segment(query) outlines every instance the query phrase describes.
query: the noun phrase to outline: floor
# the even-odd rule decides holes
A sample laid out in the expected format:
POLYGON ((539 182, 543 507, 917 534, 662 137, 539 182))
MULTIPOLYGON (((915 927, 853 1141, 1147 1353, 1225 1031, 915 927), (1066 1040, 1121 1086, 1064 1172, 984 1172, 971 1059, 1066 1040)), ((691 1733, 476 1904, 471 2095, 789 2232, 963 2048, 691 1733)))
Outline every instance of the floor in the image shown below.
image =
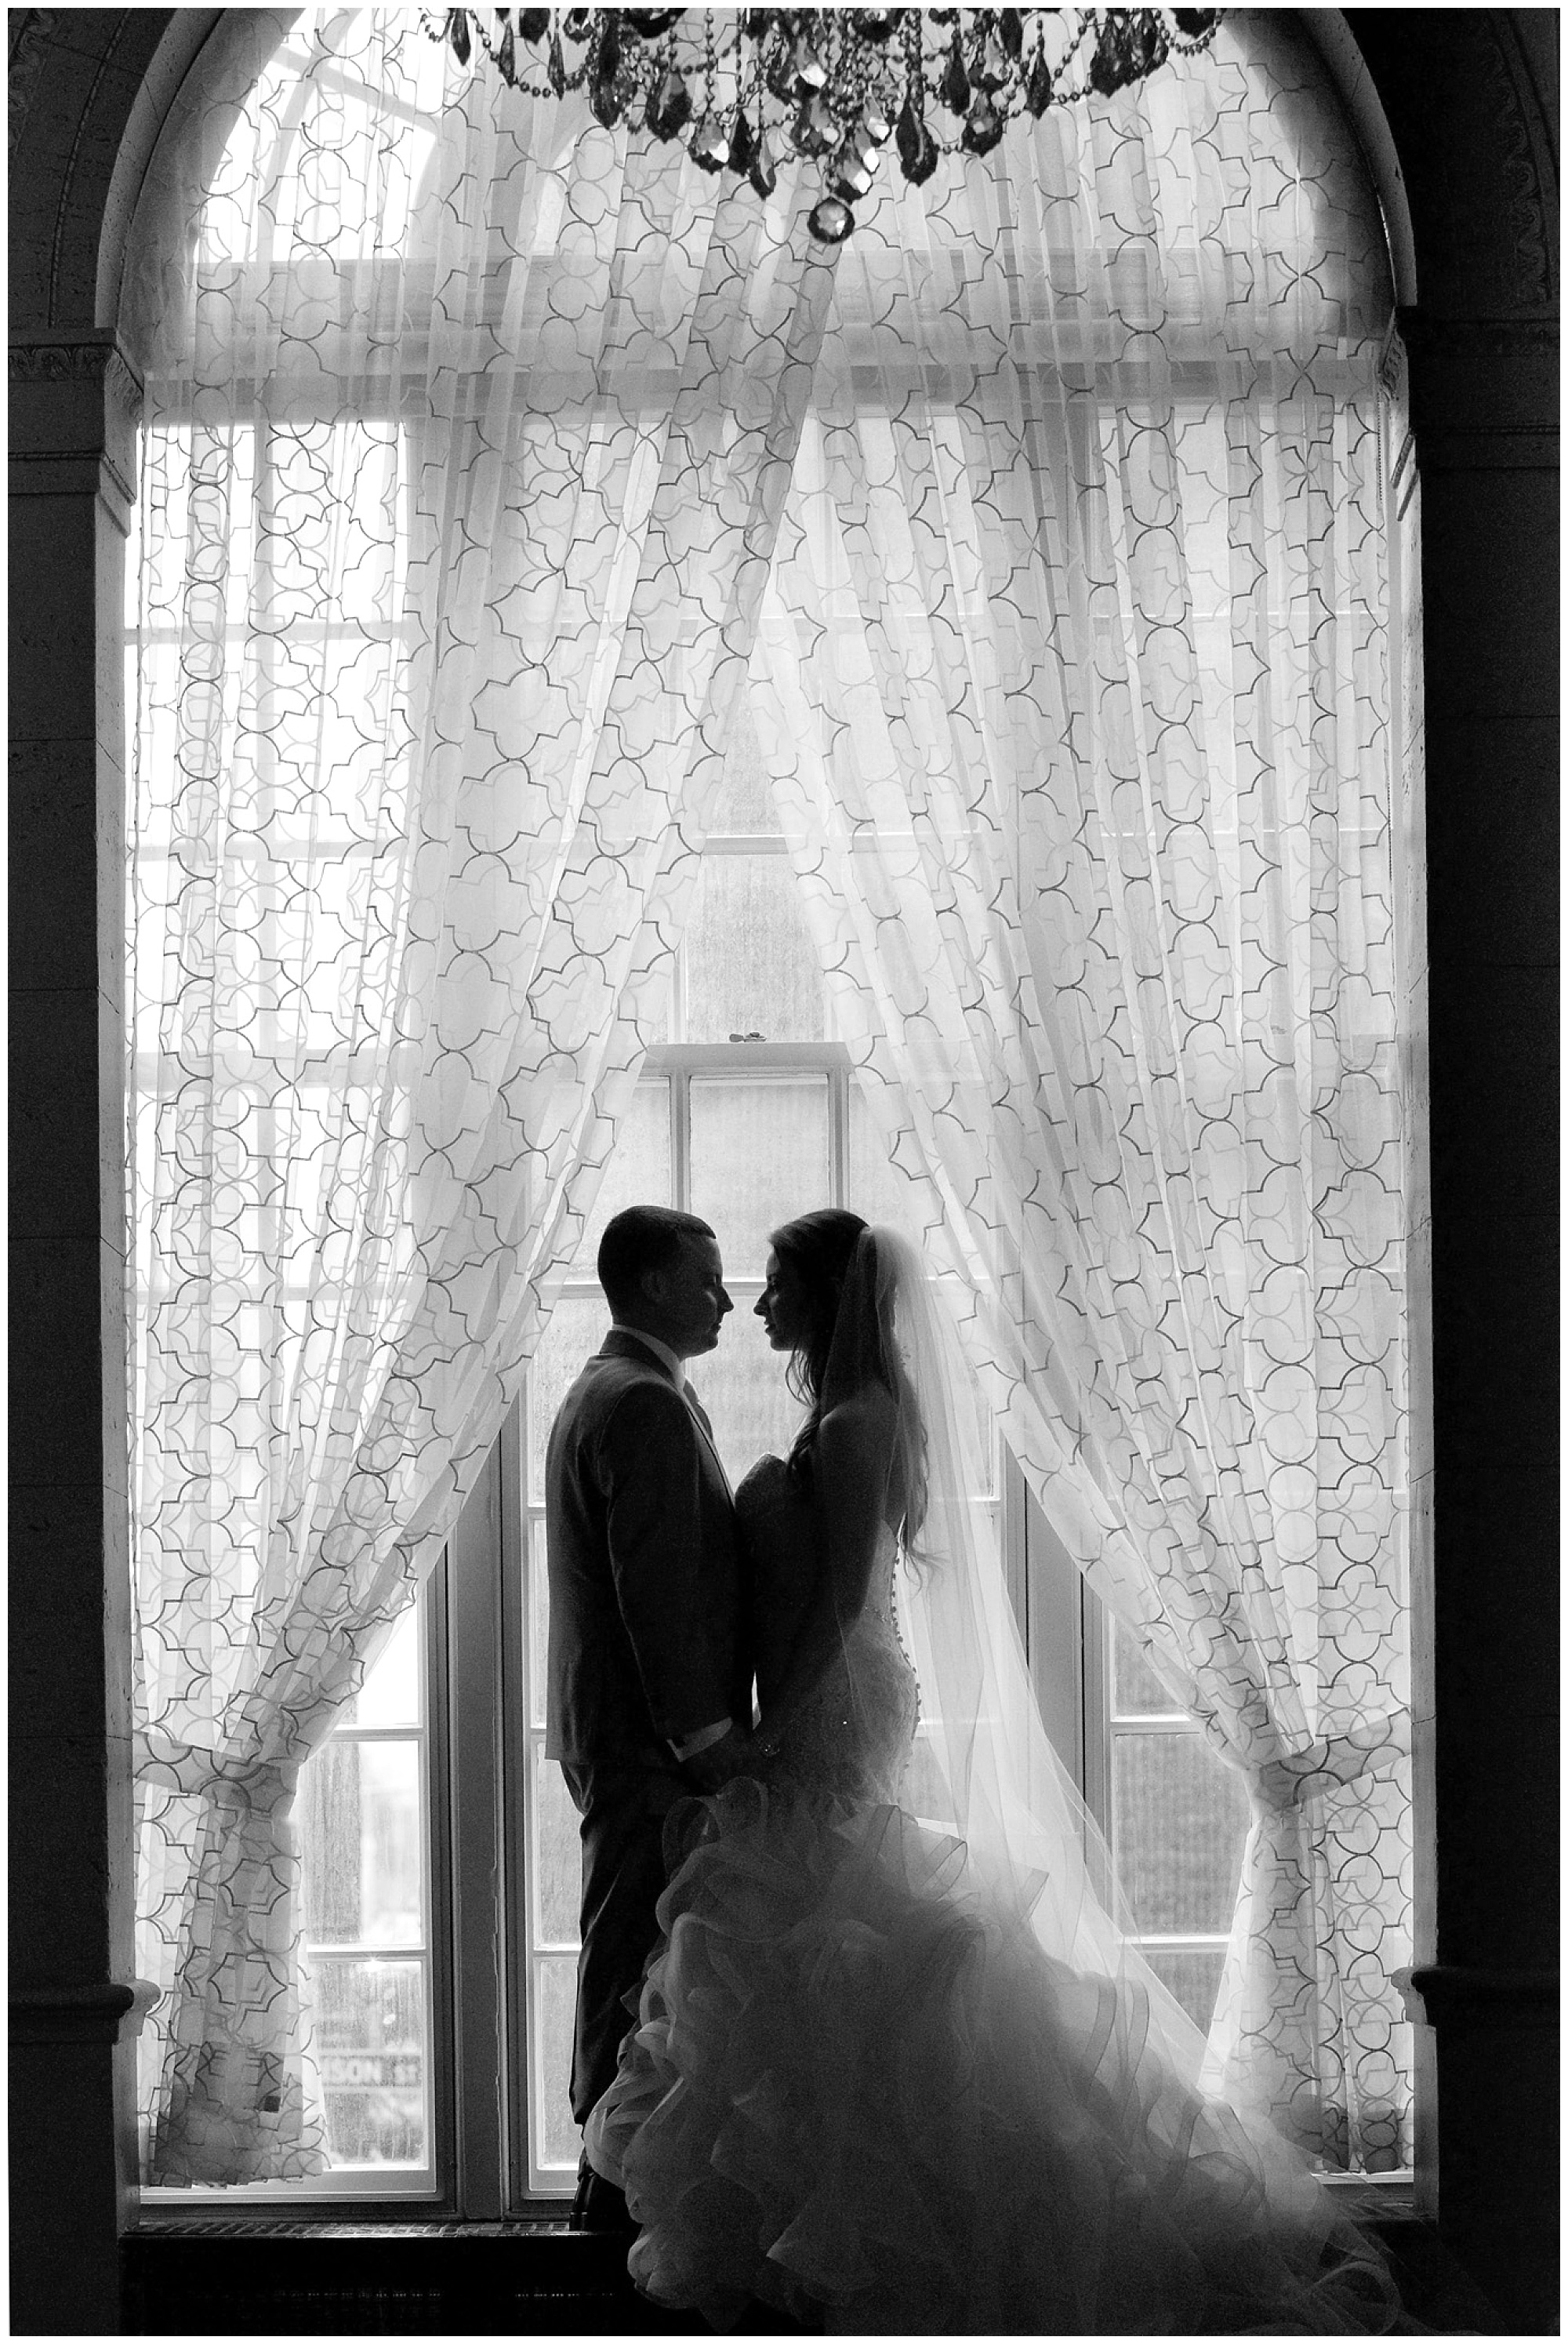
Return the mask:
MULTIPOLYGON (((627 2276, 623 2244, 540 2224, 354 2225, 234 2224, 204 2232, 159 2228, 126 2239, 124 2333, 188 2336, 395 2335, 682 2335, 707 2330, 691 2314, 660 2313, 638 2295, 627 2276)), ((777 2317, 758 2312, 735 2332, 779 2334, 777 2317)))
MULTIPOLYGON (((572 2235, 555 2224, 236 2223, 151 2227, 126 2239, 124 2333, 188 2336, 397 2335, 678 2335, 707 2332, 692 2315, 659 2313, 638 2297, 626 2276, 623 2248, 613 2239, 572 2235)), ((1433 2335, 1518 2333, 1505 2329, 1427 2226, 1410 2218, 1378 2224, 1413 2316, 1433 2335)), ((734 2333, 785 2333, 776 2316, 757 2309, 734 2333)))

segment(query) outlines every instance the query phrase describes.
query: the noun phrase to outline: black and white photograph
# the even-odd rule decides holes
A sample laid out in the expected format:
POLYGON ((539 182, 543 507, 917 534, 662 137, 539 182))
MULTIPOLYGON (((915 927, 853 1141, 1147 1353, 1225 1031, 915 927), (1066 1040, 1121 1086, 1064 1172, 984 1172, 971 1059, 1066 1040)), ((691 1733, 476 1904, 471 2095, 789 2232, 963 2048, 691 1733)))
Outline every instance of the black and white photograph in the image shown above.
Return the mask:
POLYGON ((1553 8, 15 8, 10 11, 10 2332, 17 2335, 1550 2336, 1559 2333, 1558 11, 1553 8))

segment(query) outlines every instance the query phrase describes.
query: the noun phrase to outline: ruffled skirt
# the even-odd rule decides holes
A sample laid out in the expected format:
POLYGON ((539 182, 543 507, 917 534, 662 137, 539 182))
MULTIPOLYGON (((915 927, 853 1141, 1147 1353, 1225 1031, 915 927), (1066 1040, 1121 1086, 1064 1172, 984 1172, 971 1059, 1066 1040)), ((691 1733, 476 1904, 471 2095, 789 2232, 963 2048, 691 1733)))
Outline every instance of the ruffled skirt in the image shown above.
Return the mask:
POLYGON ((671 1816, 676 1867, 659 1909, 664 1939, 649 1965, 616 2082, 593 2113, 585 2137, 595 2168, 622 2187, 640 2228, 629 2268, 647 2296, 729 2327, 751 2298, 832 2333, 1367 2333, 1400 2326, 1397 2299, 1375 2248, 1328 2210, 1304 2164, 1271 2135, 1257 2137, 1179 2077, 1148 2041, 1148 1996, 1132 1982, 1082 1977, 1042 1952, 1023 1913, 977 1875, 965 1846, 889 1804, 850 1814, 794 1787, 743 1781, 671 1816))

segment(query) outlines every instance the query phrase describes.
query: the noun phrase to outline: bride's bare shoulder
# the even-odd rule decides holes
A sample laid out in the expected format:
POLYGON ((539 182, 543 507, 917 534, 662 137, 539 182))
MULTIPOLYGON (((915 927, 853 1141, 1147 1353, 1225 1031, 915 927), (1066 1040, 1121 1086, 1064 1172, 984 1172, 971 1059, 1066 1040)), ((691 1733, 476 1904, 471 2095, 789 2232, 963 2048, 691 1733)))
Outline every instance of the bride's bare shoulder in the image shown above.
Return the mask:
POLYGON ((898 1422, 898 1403, 884 1385, 870 1381, 838 1402, 822 1416, 816 1439, 819 1455, 824 1447, 845 1456, 884 1449, 893 1439, 898 1422))

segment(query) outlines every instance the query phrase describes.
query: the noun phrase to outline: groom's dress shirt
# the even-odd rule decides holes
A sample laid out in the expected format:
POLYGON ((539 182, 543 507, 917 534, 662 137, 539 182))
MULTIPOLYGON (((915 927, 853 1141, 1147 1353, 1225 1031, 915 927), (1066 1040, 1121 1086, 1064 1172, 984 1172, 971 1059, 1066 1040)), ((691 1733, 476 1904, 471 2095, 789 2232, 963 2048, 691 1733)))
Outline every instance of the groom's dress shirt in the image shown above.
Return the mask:
POLYGON ((678 1389, 689 1399, 686 1365, 682 1357, 660 1339, 643 1330, 617 1327, 616 1332, 632 1336, 635 1340, 655 1355, 668 1369, 678 1389))

